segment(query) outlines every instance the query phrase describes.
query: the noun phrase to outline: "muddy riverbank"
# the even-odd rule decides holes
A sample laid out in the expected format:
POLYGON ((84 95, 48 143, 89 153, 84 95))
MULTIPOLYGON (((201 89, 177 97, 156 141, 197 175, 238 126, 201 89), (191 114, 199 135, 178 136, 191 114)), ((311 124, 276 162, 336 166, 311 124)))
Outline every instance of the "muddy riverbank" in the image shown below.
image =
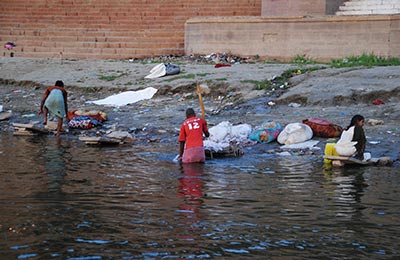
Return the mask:
MULTIPOLYGON (((11 123, 41 122, 41 118, 37 114, 44 89, 59 79, 63 80, 69 93, 69 109, 100 110, 109 114, 109 119, 102 128, 87 131, 77 130, 70 131, 64 138, 104 131, 111 129, 126 130, 134 134, 138 144, 148 145, 170 145, 172 149, 177 149, 176 138, 187 107, 194 107, 199 114, 200 110, 196 92, 196 84, 200 83, 209 90, 203 94, 207 120, 211 126, 227 120, 234 124, 245 123, 255 126, 266 120, 274 120, 284 125, 311 117, 325 118, 345 127, 354 114, 360 113, 368 119, 384 120, 384 124, 373 126, 367 125, 365 129, 369 143, 367 148, 376 156, 390 156, 394 159, 398 159, 400 155, 398 144, 400 140, 400 104, 400 71, 399 67, 387 67, 334 69, 321 65, 324 69, 306 72, 306 68, 292 64, 268 64, 264 63, 242 64, 233 64, 229 67, 214 68, 214 64, 189 61, 184 59, 171 61, 181 67, 181 73, 152 80, 144 78, 156 64, 149 61, 97 61, 67 60, 61 61, 57 59, 23 59, 2 57, 0 61, 0 103, 4 110, 11 110, 14 114, 9 120, 0 122, 1 132, 12 132, 11 123), (147 87, 155 87, 158 91, 152 99, 117 108, 90 104, 86 101, 100 99, 127 90, 139 90, 147 87), (280 81, 275 80, 289 71, 294 71, 289 78, 284 78, 280 81), (373 105, 375 99, 381 99, 385 104, 373 105), (267 81, 277 85, 261 85, 267 81)), ((280 149, 276 143, 267 145, 257 145, 245 150, 249 153, 260 153, 280 149)), ((322 138, 319 147, 323 147, 327 140, 322 138)))

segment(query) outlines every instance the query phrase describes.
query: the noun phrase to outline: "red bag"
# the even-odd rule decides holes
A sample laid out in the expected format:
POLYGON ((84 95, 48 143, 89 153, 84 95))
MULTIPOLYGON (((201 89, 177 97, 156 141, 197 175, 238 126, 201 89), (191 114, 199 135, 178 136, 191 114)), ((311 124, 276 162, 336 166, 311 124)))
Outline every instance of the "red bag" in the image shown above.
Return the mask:
POLYGON ((315 118, 310 118, 302 121, 304 124, 308 125, 312 129, 314 136, 328 138, 335 137, 339 137, 344 129, 341 126, 333 124, 331 121, 325 119, 315 118))

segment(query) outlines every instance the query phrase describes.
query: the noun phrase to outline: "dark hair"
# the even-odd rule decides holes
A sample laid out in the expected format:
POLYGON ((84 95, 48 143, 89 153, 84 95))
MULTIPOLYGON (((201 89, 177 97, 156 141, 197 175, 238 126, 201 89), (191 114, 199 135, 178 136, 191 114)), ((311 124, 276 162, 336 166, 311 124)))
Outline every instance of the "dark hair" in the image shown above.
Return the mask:
POLYGON ((188 108, 186 111, 186 116, 187 118, 195 116, 195 112, 194 112, 193 108, 188 108))
POLYGON ((55 84, 55 86, 64 87, 64 85, 63 81, 59 80, 57 80, 55 84))
POLYGON ((357 122, 365 120, 363 116, 358 114, 354 116, 353 116, 351 120, 350 125, 346 128, 348 129, 353 126, 357 124, 357 122))

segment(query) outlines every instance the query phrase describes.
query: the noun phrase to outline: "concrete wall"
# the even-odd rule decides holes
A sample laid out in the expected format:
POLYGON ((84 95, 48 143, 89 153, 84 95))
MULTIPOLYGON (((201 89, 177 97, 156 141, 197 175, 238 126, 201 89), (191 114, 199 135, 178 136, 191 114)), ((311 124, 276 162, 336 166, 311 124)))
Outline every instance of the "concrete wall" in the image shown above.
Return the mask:
POLYGON ((288 61, 298 55, 305 55, 316 60, 323 61, 366 53, 373 53, 380 56, 400 56, 400 15, 393 16, 375 16, 341 17, 334 16, 314 18, 269 18, 263 17, 223 18, 210 18, 206 19, 196 18, 187 21, 185 32, 185 51, 186 55, 195 54, 207 54, 215 52, 229 52, 244 56, 258 55, 264 58, 288 61))
POLYGON ((310 15, 308 16, 319 15, 326 15, 326 0, 262 0, 262 16, 278 16, 282 17, 285 16, 303 16, 310 15))
MULTIPOLYGON (((12 50, 15 57, 46 57, 57 58, 62 53, 64 58, 124 59, 132 57, 139 58, 163 55, 184 55, 184 24, 188 18, 202 16, 259 16, 261 12, 261 0, 135 0, 125 0, 121 1, 109 0, 64 0, 60 1, 38 0, 33 1, 19 0, 13 0, 0 3, 0 42, 12 41, 18 46, 12 50)), ((7 56, 11 55, 11 51, 2 48, 2 55, 7 56)))

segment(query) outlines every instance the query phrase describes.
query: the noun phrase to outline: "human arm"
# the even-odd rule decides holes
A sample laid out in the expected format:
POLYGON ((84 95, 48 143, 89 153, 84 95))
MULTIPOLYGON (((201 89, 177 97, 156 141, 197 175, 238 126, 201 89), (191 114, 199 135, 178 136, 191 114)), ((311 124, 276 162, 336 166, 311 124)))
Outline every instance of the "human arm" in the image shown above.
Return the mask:
POLYGON ((179 157, 180 158, 182 158, 184 152, 185 142, 186 141, 180 141, 179 144, 180 142, 179 157))
POLYGON ((210 135, 209 131, 208 130, 207 123, 204 119, 203 130, 203 132, 206 137, 209 137, 210 135))

